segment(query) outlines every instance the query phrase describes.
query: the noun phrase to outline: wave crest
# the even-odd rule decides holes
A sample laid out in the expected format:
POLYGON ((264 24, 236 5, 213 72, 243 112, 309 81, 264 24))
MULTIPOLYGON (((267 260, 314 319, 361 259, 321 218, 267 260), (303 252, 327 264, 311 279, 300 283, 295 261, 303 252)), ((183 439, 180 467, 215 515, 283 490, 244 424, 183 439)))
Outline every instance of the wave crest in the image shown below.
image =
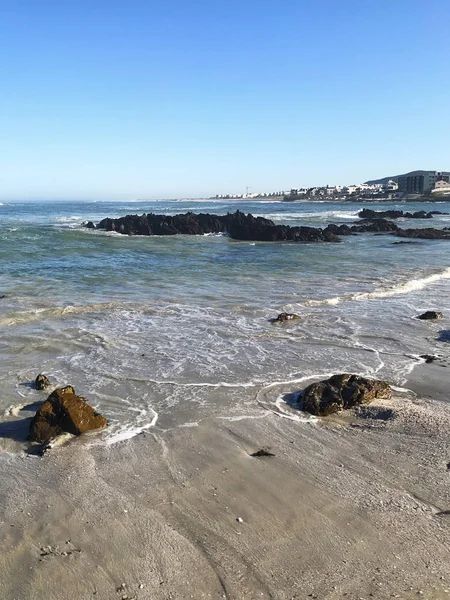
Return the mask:
POLYGON ((393 297, 397 295, 409 293, 422 290, 429 285, 444 279, 450 279, 450 266, 439 273, 437 273, 421 278, 409 280, 403 283, 398 284, 388 288, 380 288, 370 292, 358 293, 334 297, 322 300, 310 300, 305 303, 306 306, 336 305, 346 301, 361 301, 393 297))

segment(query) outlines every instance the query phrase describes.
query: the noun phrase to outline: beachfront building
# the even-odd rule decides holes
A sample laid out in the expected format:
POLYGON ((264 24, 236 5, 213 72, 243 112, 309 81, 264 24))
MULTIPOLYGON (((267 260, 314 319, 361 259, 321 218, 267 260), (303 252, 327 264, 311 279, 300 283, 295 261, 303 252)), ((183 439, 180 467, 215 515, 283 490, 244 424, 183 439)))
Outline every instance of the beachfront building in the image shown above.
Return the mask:
POLYGON ((440 180, 436 182, 434 188, 430 191, 433 193, 439 193, 446 194, 444 195, 450 194, 450 185, 449 178, 446 179, 448 180, 442 179, 440 179, 440 180))
POLYGON ((402 193, 413 194, 421 194, 430 192, 434 188, 437 181, 441 180, 449 182, 450 176, 450 172, 428 171, 419 171, 421 172, 412 173, 401 176, 398 179, 398 191, 402 193))

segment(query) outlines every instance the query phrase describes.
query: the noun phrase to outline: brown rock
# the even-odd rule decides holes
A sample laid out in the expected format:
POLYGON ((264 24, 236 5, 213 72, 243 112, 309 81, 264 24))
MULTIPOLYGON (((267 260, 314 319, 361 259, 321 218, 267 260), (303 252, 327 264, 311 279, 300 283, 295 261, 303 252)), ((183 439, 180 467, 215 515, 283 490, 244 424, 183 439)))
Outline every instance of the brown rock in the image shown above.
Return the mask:
POLYGON ((357 375, 343 374, 333 376, 327 380, 311 384, 304 390, 303 397, 303 409, 315 415, 324 416, 362 404, 368 404, 376 398, 390 398, 392 393, 390 387, 386 382, 367 379, 357 375))
POLYGON ((272 319, 271 320, 272 323, 280 323, 292 320, 300 319, 301 318, 297 315, 293 313, 288 313, 284 312, 279 314, 276 318, 272 319))
POLYGON ((43 390, 47 388, 50 384, 50 382, 48 378, 44 375, 40 374, 36 377, 35 384, 37 390, 43 390))
POLYGON ((75 435, 79 435, 88 431, 101 428, 106 427, 107 423, 106 419, 85 402, 84 398, 77 396, 74 390, 71 386, 55 390, 38 410, 31 423, 30 428, 29 440, 41 443, 46 443, 51 439, 65 432, 75 435))

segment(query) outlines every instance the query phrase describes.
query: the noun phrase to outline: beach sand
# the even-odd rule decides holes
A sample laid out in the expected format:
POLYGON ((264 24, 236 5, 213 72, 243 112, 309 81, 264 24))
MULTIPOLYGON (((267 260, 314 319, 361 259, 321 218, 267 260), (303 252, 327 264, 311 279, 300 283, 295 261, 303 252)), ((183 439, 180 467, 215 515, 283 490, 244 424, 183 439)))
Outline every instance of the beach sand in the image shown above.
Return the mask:
MULTIPOLYGON (((260 418, 233 420, 206 419, 197 426, 161 431, 156 427, 128 441, 109 446, 90 445, 96 436, 82 437, 41 457, 4 458, 0 502, 0 596, 1 600, 176 599, 226 598, 230 600, 289 599, 450 598, 450 403, 398 392, 391 401, 383 401, 350 419, 328 418, 314 424, 296 422, 262 409, 260 418), (252 452, 269 447, 274 457, 251 457, 252 452)), ((444 390, 447 370, 430 364, 419 368, 436 382, 438 368, 441 386, 444 390)))

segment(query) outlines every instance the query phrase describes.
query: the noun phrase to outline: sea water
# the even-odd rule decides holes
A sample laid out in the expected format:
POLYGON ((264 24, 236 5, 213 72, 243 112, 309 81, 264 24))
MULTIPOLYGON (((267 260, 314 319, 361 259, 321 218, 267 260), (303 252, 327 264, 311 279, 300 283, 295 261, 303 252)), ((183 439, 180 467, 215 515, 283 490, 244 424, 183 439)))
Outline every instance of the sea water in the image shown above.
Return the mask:
MULTIPOLYGON (((450 275, 450 241, 404 240, 388 235, 361 234, 342 238, 342 243, 293 244, 236 241, 224 236, 187 236, 147 237, 125 236, 82 228, 84 221, 142 213, 176 214, 188 211, 224 214, 238 209, 285 224, 323 227, 330 223, 353 223, 363 203, 298 203, 188 200, 148 202, 4 202, 0 207, 0 296, 0 384, 0 448, 10 452, 9 433, 16 418, 26 423, 46 393, 36 391, 31 383, 40 371, 50 378, 54 387, 69 384, 110 420, 109 428, 85 441, 90 444, 117 443, 149 428, 164 429, 193 426, 206 418, 228 419, 259 418, 268 409, 284 415, 279 389, 296 391, 313 378, 344 371, 385 379, 400 387, 422 354, 449 355, 450 275), (268 321, 282 311, 296 312, 302 319, 277 326, 268 321), (428 322, 414 318, 424 310, 440 310, 446 315, 442 321, 428 322)), ((369 204, 372 209, 437 210, 450 213, 450 202, 369 204)), ((430 220, 397 220, 400 227, 450 227, 450 216, 440 215, 430 220)))

